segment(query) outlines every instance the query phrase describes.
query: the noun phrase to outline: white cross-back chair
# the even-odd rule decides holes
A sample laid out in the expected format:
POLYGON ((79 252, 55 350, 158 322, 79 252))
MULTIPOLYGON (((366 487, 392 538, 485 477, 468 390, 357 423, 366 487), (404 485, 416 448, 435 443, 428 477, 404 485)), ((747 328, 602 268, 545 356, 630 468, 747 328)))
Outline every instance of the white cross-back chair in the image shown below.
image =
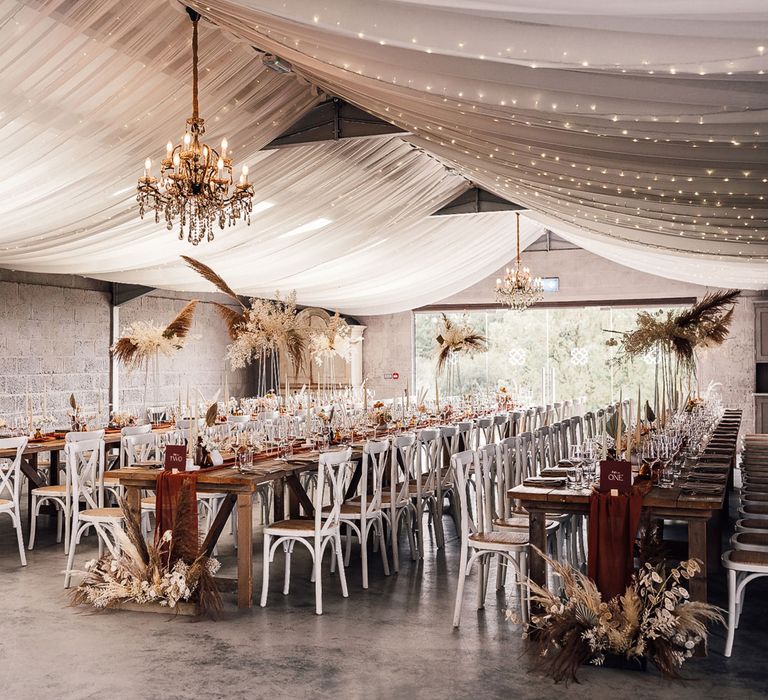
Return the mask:
POLYGON ((399 532, 402 518, 405 517, 405 528, 408 535, 412 561, 422 556, 415 543, 414 532, 418 518, 416 506, 410 496, 410 482, 412 477, 416 446, 416 436, 412 432, 392 438, 389 454, 389 488, 382 491, 383 515, 390 528, 394 572, 399 572, 399 532))
MULTIPOLYGON (((62 542, 62 528, 64 532, 64 553, 68 555, 70 542, 70 532, 72 516, 72 492, 70 470, 70 462, 65 460, 65 479, 63 485, 62 483, 34 488, 31 493, 31 524, 28 549, 33 550, 36 537, 36 521, 41 507, 46 503, 54 505, 57 510, 57 530, 56 543, 62 542)), ((77 442, 103 438, 104 430, 88 432, 73 432, 67 433, 65 438, 66 444, 77 442)))
POLYGON ((419 551, 424 554, 423 516, 425 512, 429 515, 429 519, 432 523, 437 547, 441 548, 444 544, 444 538, 441 520, 438 516, 438 508, 437 503, 441 493, 438 479, 439 457, 438 453, 441 447, 440 434, 439 428, 427 428, 419 431, 417 435, 414 477, 411 483, 411 497, 415 499, 418 514, 417 523, 417 535, 419 543, 419 551))
MULTIPOLYGON (((363 589, 368 589, 368 535, 371 530, 378 540, 385 576, 390 574, 386 550, 383 523, 382 500, 383 478, 386 469, 389 444, 388 440, 370 440, 365 443, 362 456, 361 475, 359 486, 360 495, 343 504, 339 512, 339 517, 347 529, 345 564, 348 565, 351 551, 351 542, 350 529, 357 535, 361 547, 363 589)), ((323 516, 330 515, 337 506, 334 504, 323 507, 323 516)))
POLYGON ((460 564, 453 622, 454 627, 459 627, 465 582, 476 560, 479 564, 480 578, 478 592, 478 609, 483 609, 485 601, 491 558, 495 556, 503 558, 513 566, 519 591, 523 622, 527 621, 527 609, 524 587, 527 576, 528 533, 511 529, 501 530, 494 526, 495 497, 491 469, 496 457, 496 445, 488 445, 476 451, 465 451, 452 456, 456 478, 456 489, 461 511, 461 541, 460 564))
POLYGON ((16 533, 22 567, 27 565, 24 547, 20 513, 20 497, 21 475, 20 471, 22 456, 29 440, 25 437, 10 438, 0 439, 0 450, 16 450, 15 456, 7 460, 0 459, 0 513, 9 515, 16 533))
POLYGON ((322 614, 322 559, 325 549, 329 546, 338 566, 343 597, 348 597, 348 592, 341 549, 340 526, 340 514, 344 493, 344 485, 350 465, 351 447, 338 451, 322 453, 319 458, 317 486, 314 501, 314 518, 310 520, 290 519, 278 521, 264 528, 264 552, 261 606, 266 607, 269 582, 269 570, 277 547, 282 544, 285 554, 284 596, 289 593, 291 556, 295 543, 299 542, 310 551, 313 564, 312 580, 315 584, 316 614, 322 614), (323 514, 323 496, 326 484, 330 487, 334 507, 328 513, 323 514))
POLYGON ((87 433, 69 433, 66 438, 65 455, 67 462, 67 481, 72 493, 71 508, 71 538, 69 546, 67 566, 65 574, 65 588, 69 587, 73 569, 75 550, 81 536, 86 529, 93 527, 99 539, 99 557, 105 544, 114 557, 118 552, 118 545, 114 540, 113 527, 122 525, 123 517, 121 508, 104 508, 104 489, 103 480, 105 460, 104 430, 87 433), (88 434, 93 437, 84 440, 81 436, 88 434), (81 501, 85 508, 81 510, 81 501))

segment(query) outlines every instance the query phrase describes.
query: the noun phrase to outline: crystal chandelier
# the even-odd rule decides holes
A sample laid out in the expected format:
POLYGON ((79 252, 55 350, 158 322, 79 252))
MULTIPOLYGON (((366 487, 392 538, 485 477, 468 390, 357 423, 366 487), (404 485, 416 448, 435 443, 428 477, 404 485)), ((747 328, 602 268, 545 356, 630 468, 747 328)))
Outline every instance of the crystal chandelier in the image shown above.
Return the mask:
POLYGON ((248 177, 248 166, 243 165, 239 183, 232 187, 232 160, 227 157, 227 141, 223 138, 220 152, 199 140, 205 132, 204 121, 199 115, 198 102, 198 23, 201 15, 187 7, 193 25, 192 44, 193 74, 192 117, 188 119, 182 143, 175 146, 169 141, 166 147, 166 157, 161 161, 160 178, 152 177, 150 158, 145 161, 144 176, 139 178, 137 199, 142 220, 146 209, 155 209, 155 222, 159 223, 162 211, 168 231, 173 229, 174 221, 178 218, 179 240, 183 240, 186 231, 188 241, 195 245, 205 239, 212 242, 216 223, 222 229, 227 225, 232 225, 242 218, 249 224, 254 192, 248 177))
POLYGON ((512 310, 523 311, 543 298, 543 285, 540 277, 534 278, 527 267, 521 267, 520 244, 520 214, 516 211, 517 243, 517 252, 513 270, 506 268, 505 277, 496 279, 496 297, 499 302, 508 305, 512 310))

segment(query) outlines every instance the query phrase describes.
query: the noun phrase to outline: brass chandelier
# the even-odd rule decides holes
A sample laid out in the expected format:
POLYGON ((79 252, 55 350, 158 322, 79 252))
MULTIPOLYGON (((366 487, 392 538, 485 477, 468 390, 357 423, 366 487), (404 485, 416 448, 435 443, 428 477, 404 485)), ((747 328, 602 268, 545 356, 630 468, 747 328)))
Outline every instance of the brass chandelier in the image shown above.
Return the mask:
POLYGON ((499 302, 508 305, 512 310, 523 311, 543 298, 543 284, 541 278, 533 277, 528 267, 521 267, 520 242, 520 214, 516 212, 517 253, 513 269, 506 268, 505 277, 496 279, 496 297, 499 302))
POLYGON ((168 231, 172 229, 178 218, 179 240, 184 240, 186 228, 187 240, 195 246, 202 240, 213 241, 216 223, 221 230, 243 218, 249 226, 254 192, 248 177, 248 167, 244 164, 238 183, 233 186, 232 161, 227 155, 227 140, 223 138, 220 152, 200 140, 205 132, 204 120, 199 116, 198 99, 198 23, 201 15, 187 7, 193 25, 192 42, 192 64, 193 68, 192 117, 187 119, 183 142, 175 146, 169 141, 166 147, 166 156, 162 159, 159 179, 153 177, 151 171, 152 164, 149 158, 145 161, 144 175, 138 179, 137 198, 142 220, 147 209, 154 209, 155 222, 159 223, 162 211, 168 231))

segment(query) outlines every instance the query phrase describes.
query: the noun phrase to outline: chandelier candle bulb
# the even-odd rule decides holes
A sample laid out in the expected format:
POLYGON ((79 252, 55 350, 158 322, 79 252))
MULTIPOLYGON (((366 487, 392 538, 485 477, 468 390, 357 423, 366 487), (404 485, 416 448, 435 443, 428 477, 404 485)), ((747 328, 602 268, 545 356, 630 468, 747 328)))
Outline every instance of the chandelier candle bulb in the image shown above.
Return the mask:
POLYGON ((171 160, 173 149, 173 145, 171 141, 170 141, 166 144, 167 158, 171 160))
POLYGON ((224 138, 221 143, 221 156, 222 158, 226 158, 228 143, 226 138, 224 138))

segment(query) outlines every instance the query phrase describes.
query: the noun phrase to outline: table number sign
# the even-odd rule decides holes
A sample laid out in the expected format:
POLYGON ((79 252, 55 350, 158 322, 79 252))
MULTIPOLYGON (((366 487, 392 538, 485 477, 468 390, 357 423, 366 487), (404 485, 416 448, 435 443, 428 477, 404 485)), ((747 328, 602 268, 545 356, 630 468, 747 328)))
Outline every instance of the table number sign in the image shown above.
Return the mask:
POLYGON ((167 445, 165 449, 164 469, 168 471, 175 469, 179 471, 185 471, 186 467, 187 448, 183 445, 167 445))
POLYGON ((632 486, 632 467, 631 463, 627 461, 609 460, 604 460, 600 462, 600 491, 605 493, 614 491, 618 494, 624 494, 629 492, 632 486))

